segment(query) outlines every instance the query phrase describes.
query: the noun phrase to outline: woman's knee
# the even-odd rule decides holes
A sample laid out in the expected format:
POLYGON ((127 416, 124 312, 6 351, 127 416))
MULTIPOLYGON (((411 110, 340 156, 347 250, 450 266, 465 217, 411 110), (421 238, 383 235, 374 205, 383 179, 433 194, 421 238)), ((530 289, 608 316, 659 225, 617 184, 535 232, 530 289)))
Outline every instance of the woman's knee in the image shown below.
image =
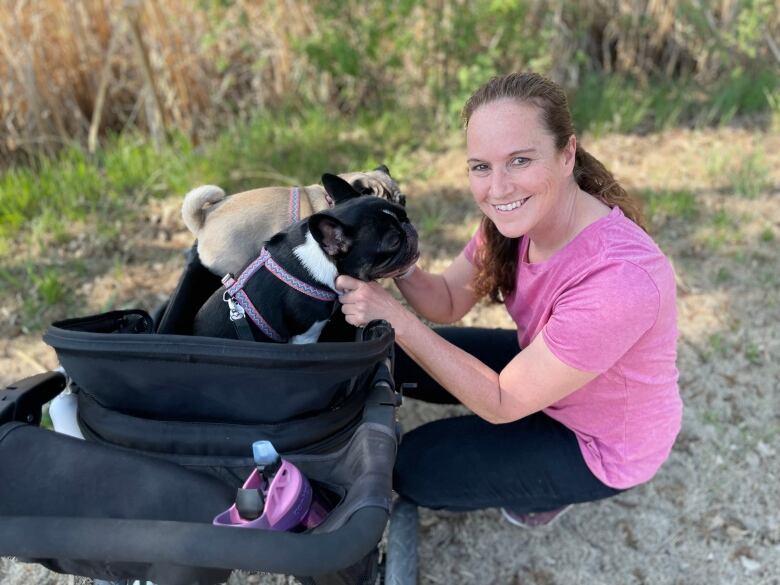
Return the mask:
POLYGON ((420 506, 428 506, 425 471, 426 468, 424 442, 417 439, 414 432, 405 435, 399 448, 393 472, 393 489, 400 495, 420 506))

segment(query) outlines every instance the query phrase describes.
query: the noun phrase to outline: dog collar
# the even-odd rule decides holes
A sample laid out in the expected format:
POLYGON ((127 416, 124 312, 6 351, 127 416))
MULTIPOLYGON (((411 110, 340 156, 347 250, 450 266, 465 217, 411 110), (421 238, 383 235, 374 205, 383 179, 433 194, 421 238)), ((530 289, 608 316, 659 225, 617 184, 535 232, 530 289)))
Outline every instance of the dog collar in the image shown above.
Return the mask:
POLYGON ((333 291, 320 289, 295 277, 281 267, 264 247, 259 256, 243 270, 236 279, 230 274, 225 275, 222 280, 225 291, 223 298, 229 305, 231 312, 230 320, 235 321, 242 318, 241 312, 237 307, 241 308, 254 324, 268 337, 277 342, 283 342, 287 340, 276 332, 264 318, 243 289, 248 280, 264 267, 282 282, 291 288, 314 299, 325 302, 334 302, 338 297, 333 291))

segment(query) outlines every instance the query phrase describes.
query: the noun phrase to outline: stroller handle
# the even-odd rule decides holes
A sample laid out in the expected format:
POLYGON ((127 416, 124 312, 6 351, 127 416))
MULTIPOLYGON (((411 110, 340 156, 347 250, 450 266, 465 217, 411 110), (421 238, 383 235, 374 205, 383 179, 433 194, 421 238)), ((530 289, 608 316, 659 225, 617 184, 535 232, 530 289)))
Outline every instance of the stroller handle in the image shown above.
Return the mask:
POLYGON ((13 383, 5 387, 0 393, 0 425, 9 422, 21 422, 34 425, 40 425, 42 414, 41 407, 62 392, 66 385, 66 376, 58 371, 51 371, 45 373, 32 376, 13 383))
POLYGON ((332 533, 302 534, 256 530, 239 530, 211 525, 183 522, 90 518, 17 516, 3 518, 3 529, 0 533, 0 550, 24 558, 66 558, 89 561, 105 560, 180 565, 192 565, 192 558, 198 558, 198 566, 222 569, 261 570, 265 572, 313 576, 335 572, 359 561, 381 539, 388 517, 387 510, 377 507, 366 507, 356 511, 342 527, 332 533))

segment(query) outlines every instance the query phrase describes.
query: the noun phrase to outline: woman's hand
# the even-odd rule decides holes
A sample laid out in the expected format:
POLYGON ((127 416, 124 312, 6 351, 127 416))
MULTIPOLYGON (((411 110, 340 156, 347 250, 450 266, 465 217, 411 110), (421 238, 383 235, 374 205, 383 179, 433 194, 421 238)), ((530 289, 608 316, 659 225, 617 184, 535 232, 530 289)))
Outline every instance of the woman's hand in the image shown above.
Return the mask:
POLYGON ((342 292, 339 297, 346 320, 351 325, 360 327, 375 319, 383 319, 388 321, 396 330, 406 310, 394 297, 379 284, 375 282, 364 282, 346 275, 339 275, 335 282, 336 288, 342 292))

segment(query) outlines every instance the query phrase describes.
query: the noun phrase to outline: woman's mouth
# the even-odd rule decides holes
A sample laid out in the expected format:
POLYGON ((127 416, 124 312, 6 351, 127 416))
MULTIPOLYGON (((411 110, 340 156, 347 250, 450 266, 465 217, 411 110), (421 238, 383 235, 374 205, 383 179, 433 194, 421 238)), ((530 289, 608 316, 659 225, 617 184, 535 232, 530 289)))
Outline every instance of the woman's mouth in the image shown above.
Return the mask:
POLYGON ((524 205, 530 198, 530 196, 510 203, 494 205, 493 206, 497 211, 502 212, 510 212, 524 205))

